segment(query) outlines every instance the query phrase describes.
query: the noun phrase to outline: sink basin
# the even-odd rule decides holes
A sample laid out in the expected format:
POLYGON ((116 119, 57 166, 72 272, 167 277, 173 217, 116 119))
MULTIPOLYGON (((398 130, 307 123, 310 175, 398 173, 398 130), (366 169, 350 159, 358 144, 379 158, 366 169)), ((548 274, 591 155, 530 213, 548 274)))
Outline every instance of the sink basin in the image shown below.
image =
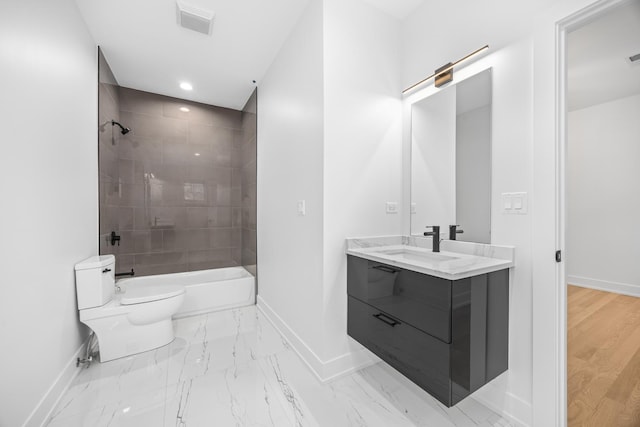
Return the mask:
POLYGON ((458 257, 431 252, 425 252, 404 248, 402 249, 388 249, 384 250, 376 251, 377 253, 413 261, 420 261, 424 262, 426 261, 435 262, 448 261, 458 259, 458 257))

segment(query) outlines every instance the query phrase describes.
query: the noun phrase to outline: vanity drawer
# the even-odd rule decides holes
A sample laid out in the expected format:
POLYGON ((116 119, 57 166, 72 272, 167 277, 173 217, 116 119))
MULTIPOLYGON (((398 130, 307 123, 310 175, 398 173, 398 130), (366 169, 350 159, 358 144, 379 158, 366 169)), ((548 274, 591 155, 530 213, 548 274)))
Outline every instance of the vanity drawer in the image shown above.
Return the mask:
POLYGON ((447 343, 451 343, 451 315, 452 293, 451 281, 352 256, 348 255, 348 278, 347 282, 348 294, 394 317, 403 319, 403 322, 447 343))
POLYGON ((450 366, 449 345, 367 304, 353 297, 348 297, 348 334, 429 393, 448 406, 451 404, 450 383, 450 366))

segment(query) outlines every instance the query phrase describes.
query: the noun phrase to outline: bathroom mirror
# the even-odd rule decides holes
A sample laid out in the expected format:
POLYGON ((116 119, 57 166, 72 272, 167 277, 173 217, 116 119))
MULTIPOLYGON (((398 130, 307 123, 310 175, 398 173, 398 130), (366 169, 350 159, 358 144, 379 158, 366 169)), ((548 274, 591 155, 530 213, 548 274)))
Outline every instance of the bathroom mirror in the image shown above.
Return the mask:
POLYGON ((449 225, 457 225, 464 232, 456 235, 458 240, 482 243, 491 243, 491 117, 492 101, 491 68, 453 84, 413 103, 411 109, 411 235, 423 235, 429 225, 441 226, 441 238, 449 239, 449 225))

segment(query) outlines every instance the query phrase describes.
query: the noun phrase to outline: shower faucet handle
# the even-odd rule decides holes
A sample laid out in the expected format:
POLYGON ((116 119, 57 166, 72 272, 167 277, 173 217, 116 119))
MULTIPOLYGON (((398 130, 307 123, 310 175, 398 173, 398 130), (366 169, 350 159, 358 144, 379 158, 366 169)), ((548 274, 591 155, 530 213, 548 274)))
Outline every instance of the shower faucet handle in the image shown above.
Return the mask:
POLYGON ((113 230, 110 235, 110 242, 113 247, 116 243, 117 241, 117 245, 120 246, 120 244, 121 236, 116 234, 115 230, 114 232, 113 230))

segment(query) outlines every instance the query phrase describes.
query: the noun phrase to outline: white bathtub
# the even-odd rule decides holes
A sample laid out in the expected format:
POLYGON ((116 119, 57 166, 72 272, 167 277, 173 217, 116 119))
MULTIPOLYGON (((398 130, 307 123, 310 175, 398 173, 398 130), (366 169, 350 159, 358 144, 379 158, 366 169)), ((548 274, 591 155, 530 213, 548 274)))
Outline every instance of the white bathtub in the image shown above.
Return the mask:
POLYGON ((185 286, 185 297, 183 305, 173 317, 178 318, 210 312, 255 304, 255 277, 242 267, 227 267, 229 268, 214 269, 189 272, 157 275, 119 279, 116 284, 126 291, 126 287, 134 283, 138 286, 166 284, 181 285, 185 286))

